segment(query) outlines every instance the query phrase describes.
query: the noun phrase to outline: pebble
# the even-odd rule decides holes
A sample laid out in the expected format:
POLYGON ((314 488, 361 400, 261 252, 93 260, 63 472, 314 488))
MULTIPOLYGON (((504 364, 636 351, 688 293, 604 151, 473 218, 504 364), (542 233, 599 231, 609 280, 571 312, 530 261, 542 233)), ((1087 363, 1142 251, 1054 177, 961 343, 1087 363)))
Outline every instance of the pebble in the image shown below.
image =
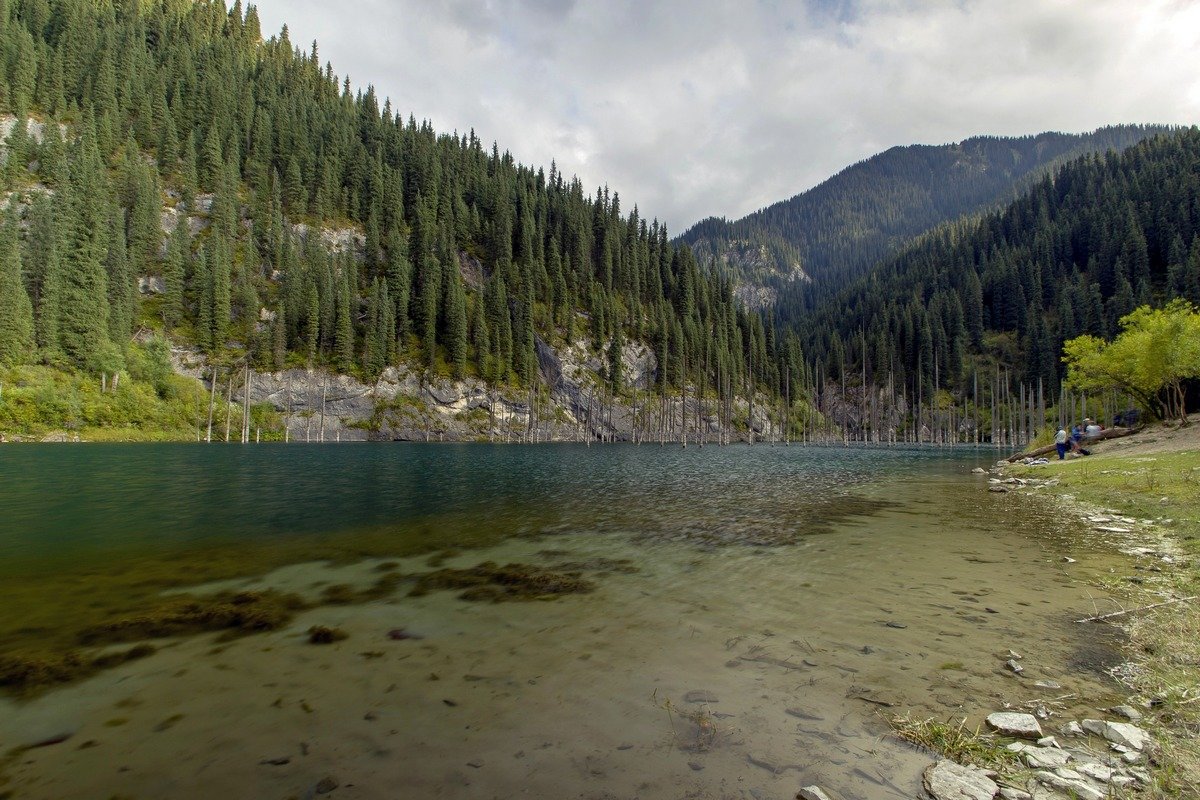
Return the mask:
POLYGON ((318 782, 315 787, 316 794, 321 795, 327 794, 338 788, 340 784, 333 776, 327 776, 318 782))
POLYGON ((1051 690, 1060 690, 1064 687, 1059 683, 1052 680, 1040 680, 1034 683, 1034 687, 1051 690))
POLYGON ((1065 736, 1079 737, 1083 736, 1085 732, 1077 721, 1070 721, 1063 727, 1062 732, 1065 736))
POLYGON ((1024 668, 1014 659, 1011 659, 1006 662, 1006 666, 1015 673, 1019 675, 1024 672, 1024 668))

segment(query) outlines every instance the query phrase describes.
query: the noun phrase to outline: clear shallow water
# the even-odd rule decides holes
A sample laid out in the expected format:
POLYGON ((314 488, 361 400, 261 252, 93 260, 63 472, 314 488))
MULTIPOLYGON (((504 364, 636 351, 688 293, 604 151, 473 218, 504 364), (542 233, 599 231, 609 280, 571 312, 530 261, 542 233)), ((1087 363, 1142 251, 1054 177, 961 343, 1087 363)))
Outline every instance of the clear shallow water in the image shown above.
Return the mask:
POLYGON ((287 630, 215 646, 211 635, 182 640, 151 657, 34 701, 0 708, 0 749, 70 730, 68 744, 33 751, 8 770, 18 797, 307 796, 327 773, 343 782, 339 797, 417 797, 791 797, 802 784, 819 783, 842 798, 915 797, 921 768, 931 760, 888 738, 875 699, 924 715, 977 721, 1006 704, 1050 701, 1001 668, 1009 647, 1026 654, 1027 676, 1055 678, 1079 695, 1110 689, 1095 669, 1107 653, 1069 621, 1093 606, 1087 579, 1116 564, 1109 548, 1025 498, 990 495, 969 469, 995 460, 994 451, 811 448, 505 447, 436 445, 292 447, 106 446, 0 449, 0 518, 16 523, 0 532, 0 596, 54 606, 66 574, 89 586, 124 568, 131 577, 160 564, 253 552, 244 565, 221 563, 205 577, 246 576, 207 587, 277 588, 311 594, 331 583, 369 584, 375 561, 347 562, 347 555, 400 556, 406 574, 430 569, 425 552, 459 548, 448 565, 467 567, 486 559, 541 564, 627 557, 638 573, 597 576, 598 591, 549 603, 471 604, 447 592, 308 612, 287 630), (351 638, 329 649, 302 643, 312 623, 342 626, 351 638), (304 553, 341 556, 337 564, 301 563, 261 575, 273 564, 312 561, 304 553), (383 635, 400 625, 426 638, 397 644, 383 635), (687 717, 710 713, 716 733, 708 738, 687 717), (259 762, 287 754, 288 764, 268 769, 259 762))

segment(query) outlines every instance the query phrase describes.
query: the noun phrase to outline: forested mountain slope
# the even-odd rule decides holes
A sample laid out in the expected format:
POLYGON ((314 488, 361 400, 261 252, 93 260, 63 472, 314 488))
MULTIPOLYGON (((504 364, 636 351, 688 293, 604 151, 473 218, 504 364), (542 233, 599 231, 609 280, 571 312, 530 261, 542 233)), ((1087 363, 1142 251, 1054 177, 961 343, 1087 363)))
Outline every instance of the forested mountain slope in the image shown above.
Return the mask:
POLYGON ((1180 297, 1200 304, 1200 129, 1188 128, 1152 137, 1122 152, 1089 155, 1068 164, 1034 184, 1026 195, 1004 209, 973 220, 942 226, 798 320, 806 355, 832 380, 904 387, 912 398, 943 387, 966 397, 978 372, 988 381, 992 368, 1010 368, 1015 379, 1033 386, 1040 381, 1049 397, 1055 397, 1062 372, 1062 342, 1084 333, 1112 336, 1120 318, 1138 306, 1180 297))
POLYGON ((714 261, 740 281, 785 287, 803 272, 809 279, 788 287, 792 305, 810 308, 918 235, 939 224, 1014 200, 1032 181, 1050 169, 1080 155, 1112 149, 1121 150, 1166 128, 1159 126, 1115 126, 1080 135, 1050 133, 1016 138, 980 136, 956 144, 895 147, 851 166, 812 189, 735 221, 712 218, 697 223, 679 238, 692 247, 701 265, 714 261))
POLYGON ((320 60, 316 43, 301 50, 283 33, 263 41, 255 8, 185 0, 120 4, 85 0, 0 0, 0 102, 17 119, 7 144, 4 186, 14 199, 5 228, 1 362, 35 361, 106 374, 124 370, 131 332, 141 325, 202 347, 213 362, 276 369, 289 365, 323 366, 371 380, 390 364, 412 364, 432 375, 479 378, 496 387, 531 387, 539 381, 535 342, 569 343, 584 339, 601 360, 596 380, 618 394, 624 389, 619 352, 627 339, 648 342, 658 359, 652 387, 664 393, 691 383, 724 397, 756 385, 771 393, 784 383, 785 344, 734 301, 724 280, 699 269, 688 247, 671 244, 666 229, 604 187, 588 193, 577 179, 521 165, 472 133, 439 133, 381 101, 370 87, 358 91, 320 60), (162 276, 162 295, 142 303, 136 289, 137 276, 162 276), (30 119, 44 132, 38 141, 30 133, 30 119))

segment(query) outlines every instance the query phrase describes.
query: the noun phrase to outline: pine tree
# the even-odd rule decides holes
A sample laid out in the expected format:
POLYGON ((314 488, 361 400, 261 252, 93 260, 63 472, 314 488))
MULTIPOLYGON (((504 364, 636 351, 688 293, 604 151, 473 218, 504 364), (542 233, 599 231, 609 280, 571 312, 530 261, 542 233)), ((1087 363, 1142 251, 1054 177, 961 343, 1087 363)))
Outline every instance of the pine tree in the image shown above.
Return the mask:
POLYGON ((21 273, 21 256, 18 238, 19 225, 14 202, 9 201, 3 223, 0 227, 0 365, 12 365, 26 362, 32 358, 34 348, 32 304, 25 288, 21 273))

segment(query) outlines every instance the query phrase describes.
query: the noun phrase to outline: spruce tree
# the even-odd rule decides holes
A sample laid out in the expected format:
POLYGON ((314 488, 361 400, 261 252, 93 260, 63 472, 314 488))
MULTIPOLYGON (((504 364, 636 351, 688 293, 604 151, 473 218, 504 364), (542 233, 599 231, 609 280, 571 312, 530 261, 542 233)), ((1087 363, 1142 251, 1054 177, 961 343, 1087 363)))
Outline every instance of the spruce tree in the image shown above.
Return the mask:
POLYGON ((70 175, 71 180, 70 203, 64 220, 67 238, 63 262, 59 322, 59 333, 62 350, 77 366, 92 368, 104 345, 108 343, 108 289, 104 261, 107 250, 105 239, 108 217, 101 208, 107 195, 106 179, 90 123, 85 121, 83 135, 72 160, 70 175))
POLYGON ((177 327, 183 319, 184 309, 185 267, 190 255, 190 239, 187 216, 182 212, 178 217, 168 243, 167 254, 163 269, 165 287, 162 309, 164 324, 168 330, 177 327))
POLYGON ((447 300, 447 341, 448 357, 455 379, 461 379, 465 374, 468 354, 467 331, 466 302, 462 283, 458 276, 458 269, 452 270, 447 300))
POLYGON ((9 366, 30 361, 34 350, 33 321, 33 308, 21 274, 21 256, 19 242, 19 225, 14 202, 10 200, 0 230, 0 364, 9 366))
POLYGON ((106 263, 109 315, 109 335, 112 341, 120 347, 124 348, 133 330, 133 323, 137 300, 134 275, 132 274, 121 211, 113 207, 111 211, 110 235, 106 263))

